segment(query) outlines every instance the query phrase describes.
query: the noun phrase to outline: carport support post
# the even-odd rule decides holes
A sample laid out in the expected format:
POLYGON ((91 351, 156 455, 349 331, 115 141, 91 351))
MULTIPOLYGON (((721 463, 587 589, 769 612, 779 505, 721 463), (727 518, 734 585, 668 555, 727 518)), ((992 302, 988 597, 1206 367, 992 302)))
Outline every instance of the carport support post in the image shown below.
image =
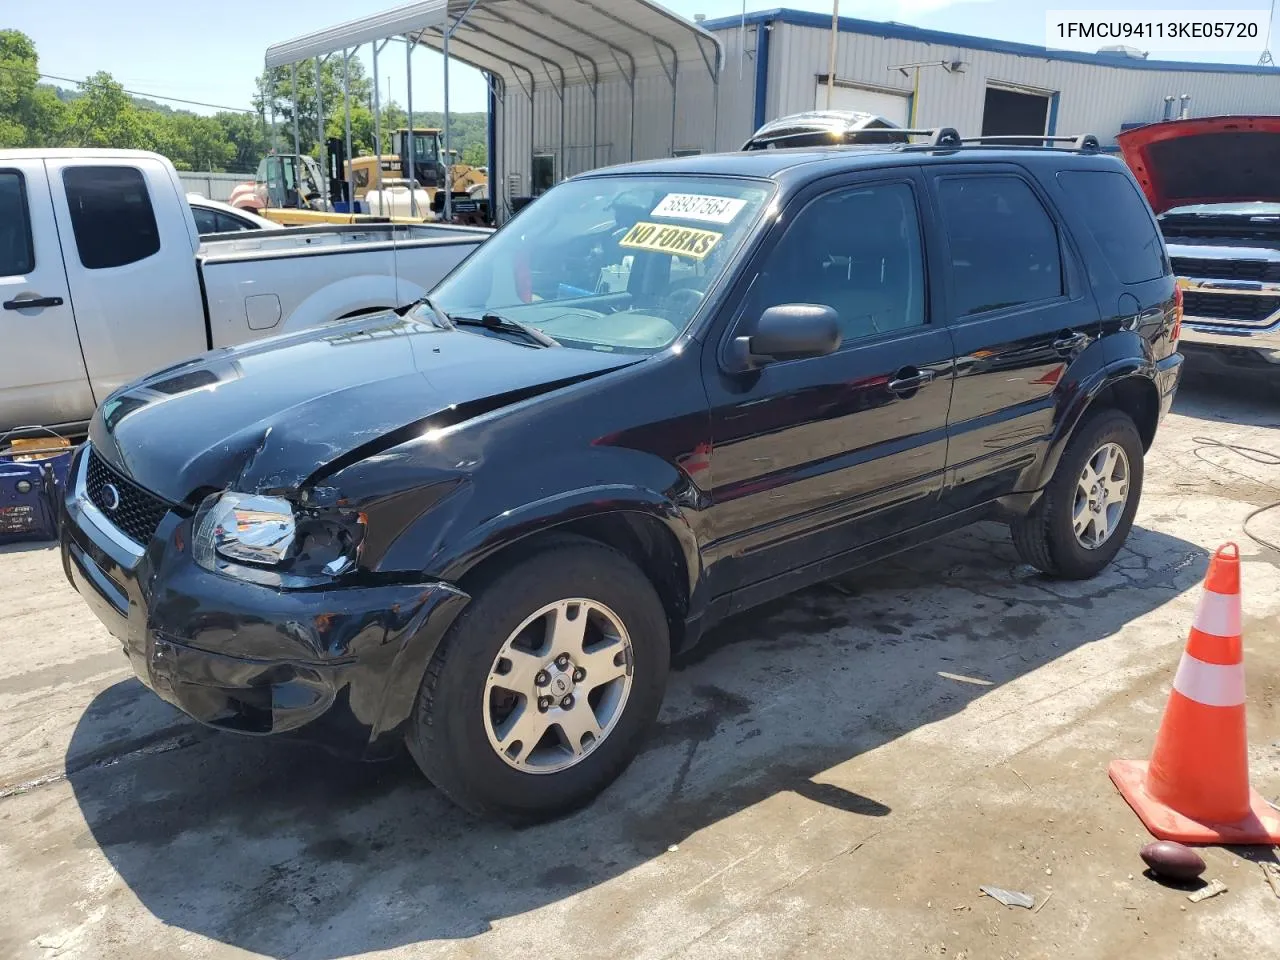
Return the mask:
POLYGON ((300 140, 298 116, 297 77, 296 63, 291 63, 290 68, 291 90, 292 118, 295 160, 300 151, 300 140))
POLYGON ((450 100, 449 77, 449 48, 450 38, 476 5, 479 0, 470 0, 466 8, 453 24, 448 23, 448 4, 445 8, 445 16, 446 24, 443 33, 442 51, 443 61, 444 134, 445 166, 445 193, 444 214, 445 222, 452 222, 452 160, 449 152, 451 148, 450 100))
POLYGON ((379 197, 379 213, 383 213, 382 164, 382 158, 380 101, 378 65, 378 54, 388 41, 384 40, 381 44, 376 42, 372 43, 373 85, 374 106, 375 166, 377 190, 379 197))
POLYGON ((349 64, 351 53, 344 49, 343 54, 343 85, 344 125, 346 156, 346 168, 339 172, 347 185, 346 194, 349 212, 354 212, 355 191, 350 108, 349 101, 349 64))
POLYGON ((407 108, 408 144, 408 177, 410 181, 410 211, 412 217, 417 217, 415 161, 416 155, 416 139, 414 133, 412 89, 412 63, 411 56, 416 42, 405 36, 406 47, 407 108))
MULTIPOLYGON (((317 128, 318 137, 317 150, 323 158, 323 150, 325 142, 325 121, 322 95, 321 72, 322 59, 317 55, 314 59, 316 84, 317 128)), ((327 201, 329 197, 329 190, 327 164, 321 166, 322 180, 321 187, 324 194, 322 202, 327 201)))

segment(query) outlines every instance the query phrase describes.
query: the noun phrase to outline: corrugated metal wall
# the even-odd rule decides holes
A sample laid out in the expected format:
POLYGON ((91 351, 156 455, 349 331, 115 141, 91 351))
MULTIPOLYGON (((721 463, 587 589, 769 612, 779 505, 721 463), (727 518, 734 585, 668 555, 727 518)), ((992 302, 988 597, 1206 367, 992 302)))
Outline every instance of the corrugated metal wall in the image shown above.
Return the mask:
MULTIPOLYGON (((1059 93, 1056 132, 1062 134, 1089 132, 1110 144, 1125 123, 1158 121, 1162 117, 1164 96, 1190 94, 1192 116, 1250 113, 1274 113, 1280 110, 1280 75, 1171 71, 1116 67, 1046 59, 841 32, 837 50, 837 78, 912 91, 912 78, 887 68, 894 64, 959 59, 965 62, 963 73, 950 73, 940 67, 922 68, 915 121, 920 127, 954 126, 965 136, 981 133, 985 89, 989 81, 1001 81, 1059 93)), ((779 23, 772 26, 769 57, 768 112, 769 118, 814 108, 816 77, 827 73, 830 32, 811 27, 779 23)))
MULTIPOLYGON (((509 78, 496 116, 499 173, 505 197, 530 194, 533 154, 556 156, 556 181, 597 166, 669 156, 674 151, 736 150, 754 130, 759 29, 748 23, 745 33, 736 25, 715 30, 725 53, 718 98, 702 61, 683 62, 678 73, 675 136, 672 140, 672 85, 661 72, 640 76, 636 82, 634 144, 632 148, 630 88, 622 80, 600 84, 594 119, 590 89, 577 73, 568 77, 564 100, 564 153, 561 157, 561 100, 545 77, 538 83, 533 95, 534 117, 531 127, 528 88, 509 78)), ((1110 144, 1124 124, 1160 120, 1165 95, 1190 94, 1192 116, 1280 112, 1280 75, 1129 69, 845 32, 838 37, 837 79, 911 92, 914 79, 888 67, 902 63, 959 59, 966 63, 962 73, 950 73, 940 67, 922 68, 915 116, 918 127, 954 126, 964 135, 980 134, 986 85, 992 81, 1059 93, 1055 133, 1092 132, 1110 144)), ((765 120, 814 108, 817 76, 827 73, 829 31, 777 21, 770 25, 765 120)))
POLYGON ((554 87, 544 79, 533 92, 533 118, 531 126, 529 88, 509 79, 504 94, 499 100, 496 132, 500 169, 498 173, 510 197, 530 194, 533 156, 538 153, 556 157, 556 181, 598 166, 671 156, 674 151, 712 151, 716 116, 714 88, 705 65, 700 61, 682 64, 677 75, 673 141, 673 86, 664 74, 640 74, 635 85, 634 142, 632 132, 631 89, 624 80, 599 83, 594 106, 590 86, 580 81, 566 84, 563 111, 563 141, 561 133, 561 100, 554 87))

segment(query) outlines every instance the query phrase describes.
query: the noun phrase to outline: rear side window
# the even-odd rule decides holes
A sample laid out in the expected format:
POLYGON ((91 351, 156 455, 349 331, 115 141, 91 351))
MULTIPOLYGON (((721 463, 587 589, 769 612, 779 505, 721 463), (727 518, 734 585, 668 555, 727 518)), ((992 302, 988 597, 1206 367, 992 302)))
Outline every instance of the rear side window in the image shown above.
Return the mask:
POLYGON ((221 231, 217 221, 217 215, 215 212, 202 207, 193 206, 192 211, 195 222, 197 226, 198 233, 202 235, 214 233, 221 231))
POLYGON ((946 178, 937 182, 943 222, 949 240, 955 315, 961 317, 1013 306, 1058 298, 1063 292, 1061 256, 1056 226, 1029 185, 1017 176, 996 175, 946 178))
POLYGON ((35 261, 24 181, 20 172, 0 170, 0 276, 19 276, 34 271, 35 261))
POLYGON ((1123 283, 1130 284, 1156 279, 1170 272, 1161 238, 1146 205, 1129 179, 1121 173, 1102 171, 1061 171, 1056 176, 1069 201, 1079 209, 1091 234, 1097 242, 1116 275, 1123 283))
POLYGON ((218 211, 215 215, 218 232, 234 232, 255 229, 255 226, 249 222, 218 211))
POLYGON ((137 168, 113 166, 76 166, 63 170, 63 180, 80 261, 86 269, 99 269, 123 266, 145 259, 160 250, 159 232, 143 175, 137 168))

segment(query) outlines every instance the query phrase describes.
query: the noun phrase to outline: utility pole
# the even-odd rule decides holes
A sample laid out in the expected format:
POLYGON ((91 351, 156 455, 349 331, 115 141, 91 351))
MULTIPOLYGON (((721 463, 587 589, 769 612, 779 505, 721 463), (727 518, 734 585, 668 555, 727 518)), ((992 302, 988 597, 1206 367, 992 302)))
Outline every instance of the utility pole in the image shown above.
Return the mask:
POLYGON ((828 110, 832 109, 835 83, 839 21, 839 0, 833 0, 832 22, 830 40, 827 85, 826 106, 828 110))

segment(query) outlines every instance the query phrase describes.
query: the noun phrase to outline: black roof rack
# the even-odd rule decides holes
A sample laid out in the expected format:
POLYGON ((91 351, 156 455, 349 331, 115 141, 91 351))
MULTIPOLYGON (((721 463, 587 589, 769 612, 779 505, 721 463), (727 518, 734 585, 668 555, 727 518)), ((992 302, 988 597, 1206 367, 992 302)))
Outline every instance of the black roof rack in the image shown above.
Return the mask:
POLYGON ((1064 149, 1053 145, 1059 143, 1070 144, 1066 149, 1089 153, 1099 152, 1101 148, 1097 136, 1090 134, 1071 136, 1003 135, 961 138, 950 128, 940 128, 937 132, 940 138, 928 144, 908 144, 900 149, 906 150, 921 151, 936 149, 1003 149, 1021 150, 1064 149), (948 136, 954 134, 954 140, 948 136))
POLYGON ((898 129, 892 132, 916 136, 925 136, 929 138, 928 144, 912 145, 913 146, 941 147, 958 146, 963 142, 957 130, 951 127, 939 127, 923 129, 898 129))
POLYGON ((962 138, 961 144, 1032 145, 1051 145, 1057 143, 1070 143, 1074 150, 1096 150, 1100 148, 1098 138, 1091 134, 1067 136, 1037 135, 996 135, 962 138))

